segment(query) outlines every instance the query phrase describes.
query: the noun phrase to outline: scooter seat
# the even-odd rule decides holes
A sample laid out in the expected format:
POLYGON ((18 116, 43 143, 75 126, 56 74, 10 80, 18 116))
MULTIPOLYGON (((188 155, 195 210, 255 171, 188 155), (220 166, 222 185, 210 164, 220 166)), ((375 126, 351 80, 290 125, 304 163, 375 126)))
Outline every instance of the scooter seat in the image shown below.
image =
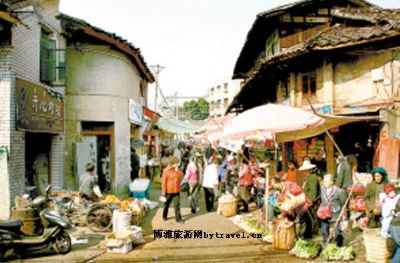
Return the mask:
POLYGON ((11 229, 15 228, 19 229, 21 226, 22 225, 21 220, 17 219, 15 220, 0 220, 0 228, 4 228, 11 229))

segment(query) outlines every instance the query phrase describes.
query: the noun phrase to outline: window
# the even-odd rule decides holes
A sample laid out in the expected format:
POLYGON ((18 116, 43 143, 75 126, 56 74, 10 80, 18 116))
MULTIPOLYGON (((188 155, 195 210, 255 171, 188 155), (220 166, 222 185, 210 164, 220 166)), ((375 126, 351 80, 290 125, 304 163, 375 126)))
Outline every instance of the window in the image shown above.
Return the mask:
POLYGON ((316 94, 316 76, 315 72, 311 72, 302 75, 302 92, 304 97, 305 95, 310 98, 316 94))
POLYGON ((211 93, 210 91, 211 95, 211 97, 214 93, 214 88, 211 88, 211 93))
POLYGON ((65 82, 65 49, 57 49, 55 40, 51 38, 51 34, 44 31, 42 31, 40 42, 40 81, 49 85, 63 85, 65 82))
POLYGON ((227 108, 228 104, 228 98, 225 98, 224 101, 224 108, 227 108))
POLYGON ((224 83, 224 93, 228 93, 228 83, 224 83))

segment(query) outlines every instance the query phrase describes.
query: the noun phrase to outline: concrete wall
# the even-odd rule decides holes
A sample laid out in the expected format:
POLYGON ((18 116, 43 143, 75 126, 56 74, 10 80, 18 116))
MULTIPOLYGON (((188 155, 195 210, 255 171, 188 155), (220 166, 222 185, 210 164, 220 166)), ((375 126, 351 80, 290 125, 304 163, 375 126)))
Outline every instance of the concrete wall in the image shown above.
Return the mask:
POLYGON ((130 181, 130 130, 131 125, 128 119, 128 102, 129 98, 133 98, 136 102, 140 102, 140 77, 136 69, 125 55, 111 49, 107 46, 89 45, 78 49, 71 47, 68 48, 67 57, 67 70, 68 74, 67 81, 67 141, 71 142, 66 145, 67 154, 66 163, 67 184, 69 188, 77 188, 73 165, 74 158, 73 153, 72 142, 81 142, 81 121, 105 121, 114 123, 114 129, 115 175, 110 177, 114 179, 112 190, 117 193, 127 193, 127 186, 130 181))
POLYGON ((358 103, 370 100, 379 101, 386 100, 400 95, 399 89, 400 87, 400 81, 398 76, 400 67, 400 56, 390 51, 388 51, 383 53, 375 55, 368 55, 353 61, 346 63, 341 63, 334 66, 334 85, 335 107, 340 107, 350 103, 358 103), (379 80, 373 80, 373 69, 383 78, 379 80))

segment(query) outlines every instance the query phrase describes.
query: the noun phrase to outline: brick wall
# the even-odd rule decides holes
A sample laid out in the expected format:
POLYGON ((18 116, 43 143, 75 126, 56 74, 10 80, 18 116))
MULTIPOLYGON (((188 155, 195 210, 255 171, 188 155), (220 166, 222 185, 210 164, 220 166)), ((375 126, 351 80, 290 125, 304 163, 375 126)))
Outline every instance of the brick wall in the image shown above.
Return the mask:
MULTIPOLYGON (((0 47, 0 146, 7 147, 9 154, 8 164, 9 170, 9 186, 0 185, 0 200, 10 200, 12 206, 15 196, 23 193, 25 188, 25 132, 16 130, 15 124, 16 116, 15 93, 15 82, 16 78, 21 78, 34 83, 44 86, 40 81, 40 49, 41 23, 49 24, 45 20, 51 20, 50 24, 55 22, 54 17, 47 17, 42 14, 39 16, 33 12, 19 13, 19 19, 21 19, 24 25, 13 25, 11 47, 0 47), (1 187, 9 187, 8 191, 2 191, 1 187)), ((65 143, 64 134, 52 136, 50 152, 50 181, 55 187, 59 188, 64 187, 64 171, 65 143)), ((0 214, 0 218, 5 218, 9 216, 9 210, 5 209, 1 209, 0 214)), ((58 40, 63 39, 57 31, 53 33, 58 40)), ((64 95, 65 90, 64 86, 56 89, 64 95)), ((64 47, 65 43, 62 42, 60 46, 64 47)), ((56 26, 53 28, 60 28, 56 26)))

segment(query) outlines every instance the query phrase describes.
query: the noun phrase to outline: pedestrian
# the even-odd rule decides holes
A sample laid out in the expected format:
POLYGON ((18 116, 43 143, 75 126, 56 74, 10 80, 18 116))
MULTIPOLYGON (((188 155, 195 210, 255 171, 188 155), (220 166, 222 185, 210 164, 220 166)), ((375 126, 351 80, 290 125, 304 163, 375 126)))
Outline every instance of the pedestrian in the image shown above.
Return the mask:
MULTIPOLYGON (((317 213, 318 218, 320 219, 323 238, 323 244, 328 243, 330 234, 330 228, 335 224, 338 219, 342 209, 345 204, 346 200, 346 196, 345 192, 341 189, 334 185, 334 180, 332 174, 325 174, 323 181, 323 185, 321 191, 321 203, 317 213), (328 212, 322 212, 323 210, 328 212)), ((343 237, 341 227, 338 223, 335 230, 335 242, 338 247, 343 246, 343 237)))
POLYGON ((219 160, 216 158, 214 158, 209 165, 206 166, 203 177, 202 185, 205 195, 205 201, 206 209, 208 212, 212 212, 214 208, 214 202, 216 195, 216 190, 218 186, 218 172, 217 172, 219 160))
POLYGON ((396 204, 395 208, 392 212, 393 216, 393 218, 391 221, 389 229, 389 233, 392 238, 395 242, 396 247, 395 247, 391 261, 391 263, 399 263, 400 261, 400 199, 399 199, 396 204))
POLYGON ((239 166, 236 162, 235 158, 233 155, 229 155, 227 158, 227 164, 228 162, 227 169, 225 179, 225 183, 226 191, 231 192, 232 192, 235 186, 237 186, 238 180, 239 166))
POLYGON ((195 214, 197 210, 198 197, 199 185, 199 180, 201 171, 201 167, 198 162, 196 157, 192 157, 188 165, 186 170, 185 177, 189 185, 188 196, 189 203, 191 210, 192 213, 195 214))
POLYGON ((253 176, 249 168, 247 159, 245 158, 241 160, 241 162, 239 170, 239 181, 238 179, 239 195, 241 200, 243 204, 243 211, 248 213, 249 209, 249 204, 251 196, 250 195, 250 191, 253 185, 253 176))
POLYGON ((399 200, 400 196, 397 192, 393 184, 387 183, 383 186, 384 192, 379 195, 379 201, 381 205, 382 209, 381 210, 382 220, 381 225, 382 225, 380 233, 382 237, 388 238, 390 237, 388 232, 389 232, 390 225, 393 218, 393 212, 396 206, 397 201, 399 200))
POLYGON ((349 186, 353 185, 353 173, 357 171, 357 160, 355 156, 351 154, 343 158, 344 157, 339 157, 339 163, 337 169, 336 186, 344 190, 349 186))
POLYGON ((138 155, 137 154, 135 149, 133 147, 131 150, 131 181, 133 181, 139 177, 140 165, 140 160, 138 155))
POLYGON ((317 198, 319 195, 319 181, 316 172, 316 165, 312 164, 309 159, 305 159, 302 164, 302 165, 299 169, 299 171, 303 171, 305 174, 305 179, 303 186, 303 190, 306 196, 310 201, 315 202, 317 198))
POLYGON ((175 216, 176 222, 183 222, 180 211, 180 200, 181 182, 183 178, 183 173, 179 169, 179 161, 175 156, 170 159, 169 165, 163 170, 162 181, 162 194, 167 198, 164 204, 163 215, 163 220, 166 221, 167 219, 169 207, 171 202, 175 203, 174 204, 175 212, 175 216))
POLYGON ((317 170, 317 174, 321 176, 325 174, 327 170, 327 163, 325 159, 325 154, 322 148, 317 151, 317 153, 313 159, 311 159, 311 163, 315 165, 316 165, 317 170))
POLYGON ((298 183, 297 178, 297 165, 295 161, 294 160, 290 160, 288 164, 288 168, 286 173, 283 178, 284 180, 289 181, 294 183, 298 183))
POLYGON ((376 228, 380 226, 380 220, 381 212, 379 200, 379 196, 383 191, 384 185, 388 182, 387 177, 387 173, 385 169, 381 167, 375 167, 372 171, 373 180, 367 184, 365 192, 366 215, 368 219, 368 227, 372 228, 376 228))
POLYGON ((311 238, 313 234, 318 227, 314 220, 316 216, 315 212, 319 204, 318 198, 320 193, 320 186, 319 179, 316 173, 316 165, 312 164, 309 159, 305 159, 302 164, 302 165, 298 170, 304 172, 305 180, 303 184, 303 191, 306 197, 308 206, 308 212, 301 218, 305 225, 304 238, 311 238))
POLYGON ((90 163, 87 163, 85 167, 86 172, 80 176, 80 184, 79 193, 82 198, 87 201, 92 201, 94 202, 99 200, 102 196, 100 189, 98 185, 98 177, 95 173, 95 168, 94 164, 90 163))
POLYGON ((219 165, 218 170, 219 187, 219 191, 220 193, 224 193, 226 190, 226 182, 225 178, 226 176, 228 163, 227 158, 229 156, 222 154, 223 158, 222 163, 219 165))

